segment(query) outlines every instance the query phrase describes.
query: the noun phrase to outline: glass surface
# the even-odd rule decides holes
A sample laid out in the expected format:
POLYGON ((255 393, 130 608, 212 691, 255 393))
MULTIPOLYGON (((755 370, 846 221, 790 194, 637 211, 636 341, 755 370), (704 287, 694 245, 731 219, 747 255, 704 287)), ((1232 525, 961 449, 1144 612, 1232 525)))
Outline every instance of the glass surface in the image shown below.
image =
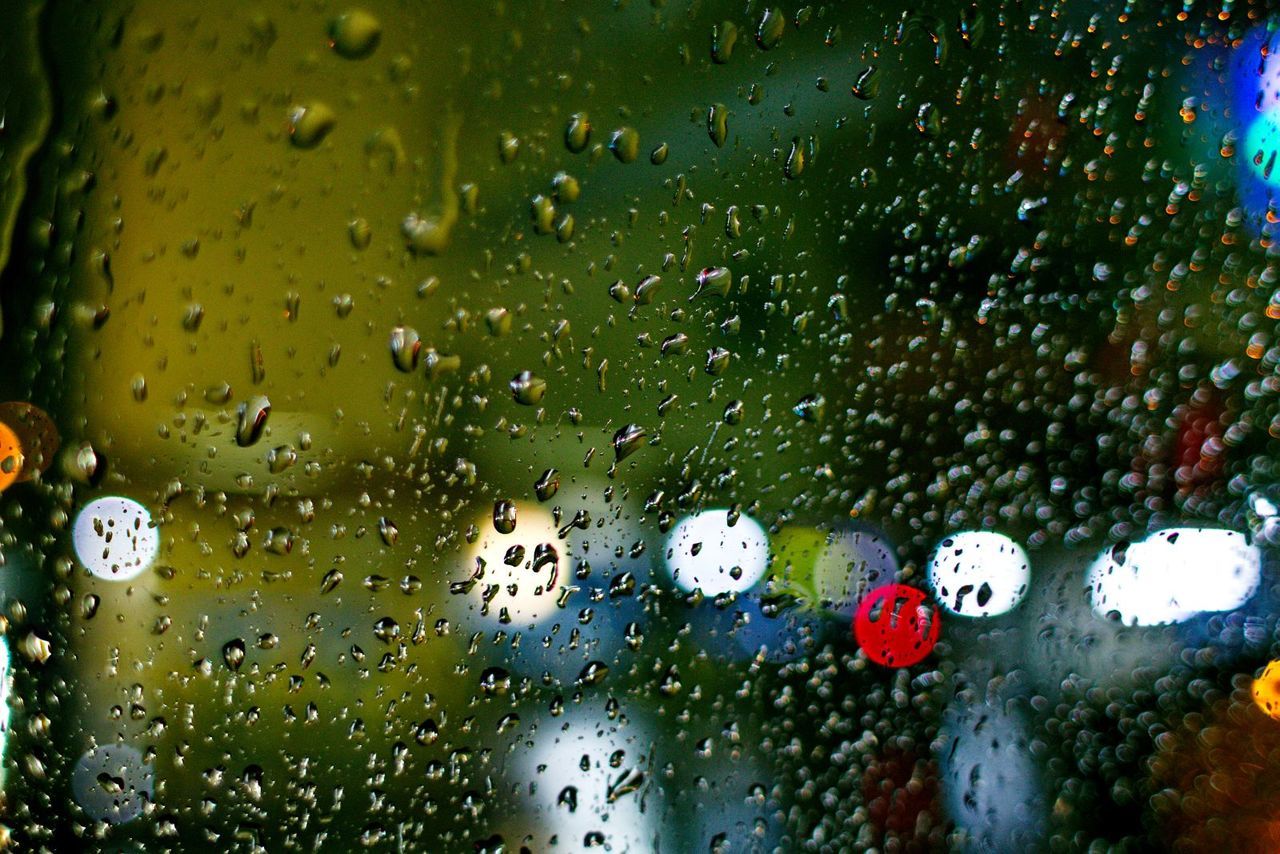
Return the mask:
POLYGON ((0 0, 0 725, 3 735, 2 840, 22 850, 755 851, 1280 850, 1280 592, 1275 583, 1280 526, 1280 268, 1275 241, 1280 212, 1280 20, 1266 3, 972 2, 918 5, 690 0, 209 3, 188 0, 0 0))

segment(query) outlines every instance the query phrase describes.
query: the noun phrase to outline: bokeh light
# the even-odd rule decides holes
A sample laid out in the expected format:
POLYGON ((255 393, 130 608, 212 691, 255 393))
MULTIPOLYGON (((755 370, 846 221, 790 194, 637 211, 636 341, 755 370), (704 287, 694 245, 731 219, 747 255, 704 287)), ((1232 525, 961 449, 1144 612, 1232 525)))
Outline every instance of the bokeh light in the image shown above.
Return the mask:
POLYGON ((1229 77, 1228 113, 1234 122, 1234 132, 1240 141, 1236 157, 1238 194, 1252 230, 1269 236, 1276 228, 1269 221, 1269 213, 1276 210, 1276 193, 1280 185, 1280 173, 1275 170, 1280 133, 1280 63, 1276 60, 1277 38, 1268 32, 1268 25, 1259 25, 1247 34, 1233 51, 1229 77))
POLYGON ((1258 588, 1261 575, 1261 551, 1241 533, 1225 529, 1168 528, 1137 542, 1118 544, 1102 552, 1087 570, 1086 585, 1093 610, 1100 616, 1130 625, 1148 626, 1182 622, 1201 613, 1227 611, 1242 607, 1258 588))
POLYGON ((23 458, 22 447, 17 435, 7 424, 0 422, 0 491, 6 489, 18 479, 23 467, 23 458))
POLYGON ((92 819, 121 825, 135 819, 154 798, 154 772, 152 766, 145 761, 140 751, 130 745, 106 744, 91 749, 80 756, 72 773, 72 788, 76 801, 92 819))
MULTIPOLYGON (((56 426, 46 412, 33 404, 23 401, 0 402, 0 424, 12 431, 15 436, 19 453, 17 460, 17 482, 26 481, 45 471, 51 465, 60 446, 60 437, 56 426)), ((5 466, 3 459, 6 454, 4 448, 5 442, 0 442, 0 484, 4 479, 5 466)))
POLYGON ((655 772, 648 764, 654 743, 652 731, 632 720, 610 720, 597 714, 580 713, 561 721, 543 720, 532 748, 522 753, 516 764, 517 780, 530 781, 539 833, 559 837, 560 844, 571 850, 602 846, 615 851, 650 850, 659 827, 653 810, 644 810, 638 787, 655 772))
POLYGON ((937 755, 941 773, 944 808, 952 820, 963 829, 970 845, 960 850, 993 851, 1030 851, 1041 836, 1046 816, 1044 795, 1040 788, 1038 767, 1031 754, 1026 727, 1020 717, 1000 705, 984 703, 969 705, 955 703, 946 712, 937 755))
POLYGON ((749 516, 741 515, 731 526, 728 510, 711 510, 681 519, 667 537, 667 565, 676 584, 683 590, 691 591, 698 587, 705 595, 713 596, 728 592, 742 592, 754 586, 764 575, 768 558, 768 538, 763 528, 749 516))
POLYGON ((953 614, 968 617, 986 617, 1006 613, 1018 605, 1026 594, 1030 580, 1029 560, 1022 547, 1005 535, 986 531, 967 531, 946 538, 938 546, 928 566, 928 581, 940 605, 953 614))
POLYGON ((18 439, 18 434, 0 420, 0 490, 8 489, 22 472, 22 444, 18 439))
POLYGON ((1259 675, 1252 680, 1251 687, 1251 694, 1256 706, 1271 718, 1280 720, 1280 660, 1273 660, 1267 664, 1259 675))
POLYGON ((82 509, 76 519, 73 530, 73 545, 77 556, 84 567, 97 577, 108 580, 123 581, 135 578, 152 564, 159 551, 159 532, 146 508, 132 499, 116 496, 109 496, 94 500, 82 509))
POLYGON ((857 642, 872 661, 887 667, 905 667, 918 663, 931 653, 940 635, 941 622, 938 613, 925 603, 926 595, 921 591, 908 585, 888 584, 876 589, 862 601, 855 616, 853 630, 857 642))
POLYGON ((568 582, 567 543, 559 538, 554 516, 539 505, 528 503, 515 503, 517 524, 509 534, 496 531, 489 513, 475 521, 482 533, 469 552, 465 568, 467 573, 476 573, 482 564, 483 573, 469 590, 468 603, 478 612, 496 622, 530 623, 545 619, 557 612, 557 598, 568 582))
POLYGON ((893 546, 884 534, 868 526, 860 526, 850 529, 842 529, 830 535, 824 548, 818 556, 813 569, 813 590, 820 606, 847 618, 852 616, 857 604, 867 591, 892 580, 899 567, 893 546))

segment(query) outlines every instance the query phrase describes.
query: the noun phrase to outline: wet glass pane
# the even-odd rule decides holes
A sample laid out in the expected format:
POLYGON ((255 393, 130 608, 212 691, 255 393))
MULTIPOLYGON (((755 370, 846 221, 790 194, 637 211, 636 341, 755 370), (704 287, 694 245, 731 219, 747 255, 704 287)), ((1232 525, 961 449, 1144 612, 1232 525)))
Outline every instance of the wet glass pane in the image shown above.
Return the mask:
POLYGON ((0 0, 0 841, 22 850, 415 851, 1271 851, 1280 848, 1280 595, 1274 582, 1280 541, 1280 173, 1280 20, 1267 3, 995 0, 921 5, 693 0, 205 3, 190 0, 0 0))

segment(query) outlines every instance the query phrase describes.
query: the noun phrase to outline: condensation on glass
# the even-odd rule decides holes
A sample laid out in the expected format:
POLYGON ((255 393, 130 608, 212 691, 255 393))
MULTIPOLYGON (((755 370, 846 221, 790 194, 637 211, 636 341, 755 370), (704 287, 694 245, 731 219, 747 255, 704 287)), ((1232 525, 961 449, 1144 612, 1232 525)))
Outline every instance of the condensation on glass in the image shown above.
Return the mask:
POLYGON ((190 0, 0 0, 0 842, 23 850, 768 851, 1280 849, 1280 600, 1274 580, 1280 531, 1280 265, 1275 243, 1280 211, 1280 21, 1265 3, 956 2, 918 5, 697 0, 197 3, 190 0))

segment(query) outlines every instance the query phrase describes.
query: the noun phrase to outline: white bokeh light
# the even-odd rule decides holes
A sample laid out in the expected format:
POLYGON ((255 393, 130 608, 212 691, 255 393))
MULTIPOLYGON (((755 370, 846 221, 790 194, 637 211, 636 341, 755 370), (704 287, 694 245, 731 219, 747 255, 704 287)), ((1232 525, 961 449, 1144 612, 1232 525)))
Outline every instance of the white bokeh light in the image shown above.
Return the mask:
POLYGON ((942 787, 942 803, 948 815, 963 832, 968 845, 959 850, 988 851, 1034 850, 1036 840, 1041 839, 1047 816, 1046 796, 1039 778, 1040 770, 1030 750, 1028 728, 1021 718, 1000 703, 969 705, 955 701, 944 716, 937 756, 942 787))
POLYGON ((619 722, 585 713, 560 721, 545 720, 535 730, 531 749, 522 751, 514 765, 517 780, 537 783, 532 803, 540 832, 557 837, 569 851, 592 847, 585 841, 590 834, 609 851, 655 850, 655 837, 659 830, 655 809, 644 810, 643 792, 634 789, 655 777, 650 763, 654 744, 654 732, 630 719, 619 722), (562 798, 572 791, 577 806, 571 810, 562 798))
POLYGON ((86 569, 97 577, 109 580, 121 581, 133 579, 148 568, 157 556, 159 549, 159 532, 146 508, 138 502, 122 497, 110 496, 93 500, 80 511, 73 528, 73 545, 77 556, 86 569))
POLYGON ((1140 542, 1119 544, 1104 551, 1088 569, 1086 582, 1091 605, 1097 614, 1130 625, 1146 626, 1182 622, 1204 612, 1228 611, 1242 606, 1258 588, 1261 575, 1261 551, 1241 533, 1224 529, 1172 528, 1156 532, 1140 542))
POLYGON ((91 749, 80 756, 72 773, 72 790, 77 802, 92 819, 116 824, 127 823, 142 814, 146 803, 154 801, 154 770, 139 750, 129 745, 105 744, 91 749))
POLYGON ((476 522, 483 532, 468 554, 467 569, 474 572, 477 558, 484 562, 483 576, 470 591, 468 602, 496 622, 503 617, 503 611, 513 622, 530 623, 544 619, 558 612, 555 602, 568 581, 568 543, 558 538, 558 529, 550 512, 535 504, 516 503, 517 525, 510 534, 502 534, 495 530, 489 516, 476 522), (499 587, 485 608, 485 591, 493 591, 493 584, 499 587), (513 561, 520 548, 523 552, 513 566, 507 562, 509 554, 513 561), (542 552, 542 560, 537 560, 540 546, 554 550, 542 552))
POLYGON ((928 565, 928 582, 941 606, 951 613, 966 617, 985 617, 1003 614, 1017 606, 1025 596, 1030 582, 1029 560, 1022 547, 1004 534, 986 531, 967 531, 947 537, 938 546, 928 565))
POLYGON ((748 590, 760 580, 766 570, 768 555, 768 539, 764 530, 756 521, 745 515, 740 515, 734 525, 729 525, 729 510, 710 510, 684 518, 672 529, 667 539, 667 565, 677 585, 686 592, 699 588, 708 596, 748 590))

